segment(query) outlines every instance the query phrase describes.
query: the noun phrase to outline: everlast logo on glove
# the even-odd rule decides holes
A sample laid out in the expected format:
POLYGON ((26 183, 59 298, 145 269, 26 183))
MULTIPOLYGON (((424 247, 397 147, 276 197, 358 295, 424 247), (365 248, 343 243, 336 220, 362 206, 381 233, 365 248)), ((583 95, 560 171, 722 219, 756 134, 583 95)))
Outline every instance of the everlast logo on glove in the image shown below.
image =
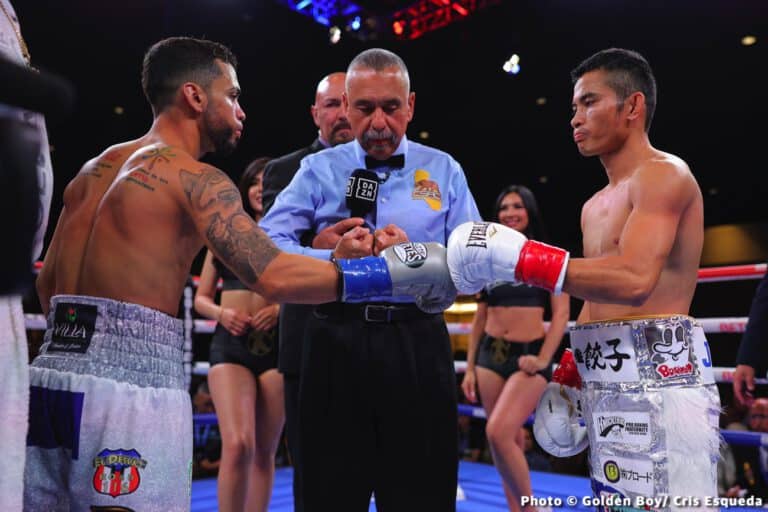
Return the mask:
POLYGON ((51 352, 66 352, 85 353, 89 347, 94 330, 97 314, 97 306, 63 302, 57 304, 54 315, 54 324, 51 342, 47 350, 51 352))
POLYGON ((475 222, 471 230, 466 247, 474 247, 487 248, 487 239, 491 237, 496 233, 496 229, 491 223, 483 222, 475 222))

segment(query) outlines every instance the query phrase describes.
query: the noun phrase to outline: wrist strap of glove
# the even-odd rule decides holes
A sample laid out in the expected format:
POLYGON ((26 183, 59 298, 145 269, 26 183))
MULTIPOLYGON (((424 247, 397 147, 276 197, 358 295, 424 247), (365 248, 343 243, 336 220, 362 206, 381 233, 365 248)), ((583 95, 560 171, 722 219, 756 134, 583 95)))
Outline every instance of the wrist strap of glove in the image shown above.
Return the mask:
POLYGON ((335 268, 337 272, 337 278, 336 301, 343 301, 344 291, 344 281, 343 272, 340 266, 338 261, 331 252, 330 258, 330 262, 333 263, 335 268))
POLYGON ((340 273, 340 285, 339 298, 344 302, 361 302, 376 296, 392 296, 392 283, 389 270, 383 257, 370 256, 357 259, 335 259, 334 261, 340 273))
POLYGON ((563 249, 540 242, 529 240, 522 247, 515 270, 515 278, 519 281, 548 290, 557 294, 561 293, 565 275, 569 253, 563 249))

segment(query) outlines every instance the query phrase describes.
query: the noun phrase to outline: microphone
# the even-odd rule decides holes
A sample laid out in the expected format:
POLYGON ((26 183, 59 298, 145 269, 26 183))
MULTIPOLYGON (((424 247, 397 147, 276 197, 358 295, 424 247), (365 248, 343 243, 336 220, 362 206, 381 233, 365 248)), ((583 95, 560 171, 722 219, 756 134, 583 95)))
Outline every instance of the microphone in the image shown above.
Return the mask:
POLYGON ((375 209, 379 183, 378 175, 375 172, 364 169, 355 169, 347 181, 346 196, 346 206, 350 209, 352 217, 363 217, 375 209))

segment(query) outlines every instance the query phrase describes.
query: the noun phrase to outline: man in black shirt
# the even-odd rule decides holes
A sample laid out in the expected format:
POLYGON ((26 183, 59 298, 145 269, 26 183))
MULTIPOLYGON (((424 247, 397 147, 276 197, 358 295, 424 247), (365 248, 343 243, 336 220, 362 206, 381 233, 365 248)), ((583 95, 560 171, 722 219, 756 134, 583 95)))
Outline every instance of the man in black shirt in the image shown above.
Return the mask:
POLYGON ((764 377, 768 368, 768 353, 763 342, 768 338, 768 272, 766 274, 758 287, 751 306, 747 327, 739 347, 737 358, 737 366, 733 376, 733 388, 736 399, 743 404, 750 405, 753 400, 755 374, 764 377))
MULTIPOLYGON (((324 77, 317 86, 314 103, 311 107, 311 113, 318 130, 318 137, 308 146, 270 161, 265 168, 262 197, 265 213, 270 209, 276 197, 291 181, 299 168, 300 162, 305 156, 353 139, 351 127, 342 108, 341 99, 345 84, 346 73, 337 72, 324 77)), ((279 324, 279 355, 278 368, 284 378, 284 398, 286 417, 286 432, 289 449, 294 469, 300 464, 300 455, 297 445, 297 414, 302 343, 307 316, 312 313, 313 306, 288 304, 281 306, 279 324)), ((307 232, 302 239, 303 245, 321 248, 333 248, 342 234, 357 224, 342 221, 314 237, 315 233, 307 232)), ((294 484, 295 511, 303 510, 298 490, 300 485, 300 471, 294 471, 294 484)))

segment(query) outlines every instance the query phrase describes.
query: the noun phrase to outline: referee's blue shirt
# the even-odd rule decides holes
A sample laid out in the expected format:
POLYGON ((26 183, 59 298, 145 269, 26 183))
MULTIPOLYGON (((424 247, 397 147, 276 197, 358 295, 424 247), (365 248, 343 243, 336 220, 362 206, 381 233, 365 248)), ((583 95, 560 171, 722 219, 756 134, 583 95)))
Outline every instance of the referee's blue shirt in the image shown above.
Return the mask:
MULTIPOLYGON (((438 242, 445 245, 452 230, 464 222, 482 220, 461 166, 447 153, 410 141, 404 135, 394 155, 405 155, 405 167, 401 169, 380 168, 376 171, 380 178, 375 210, 365 216, 366 224, 378 229, 392 223, 403 229, 411 242, 438 242)), ((365 151, 356 140, 306 156, 292 181, 277 197, 272 208, 259 224, 280 249, 287 252, 307 255, 326 260, 330 258, 331 250, 303 247, 300 242, 302 234, 308 231, 318 233, 325 228, 351 216, 345 197, 347 182, 354 169, 365 169, 365 151)))

